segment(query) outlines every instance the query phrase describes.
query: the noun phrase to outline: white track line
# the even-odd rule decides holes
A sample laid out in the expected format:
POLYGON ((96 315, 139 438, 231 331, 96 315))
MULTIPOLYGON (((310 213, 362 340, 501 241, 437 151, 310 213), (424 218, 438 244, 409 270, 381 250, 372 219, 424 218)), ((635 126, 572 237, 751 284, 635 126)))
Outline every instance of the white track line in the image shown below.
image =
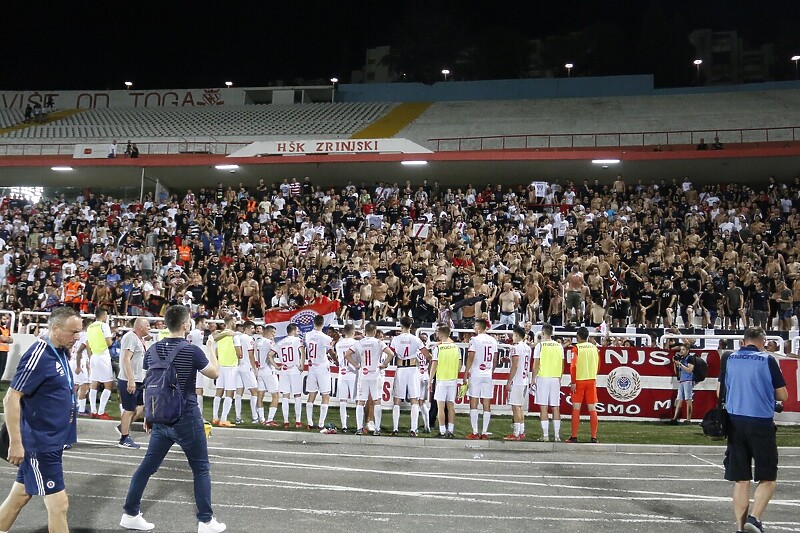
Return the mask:
MULTIPOLYGON (((569 522, 619 523, 680 524, 693 525, 716 526, 729 524, 729 520, 699 520, 676 517, 669 517, 625 514, 625 516, 604 518, 586 517, 572 517, 560 515, 552 516, 536 516, 535 521, 549 523, 569 522)), ((391 517, 409 518, 408 513, 371 510, 367 511, 338 509, 316 509, 297 507, 292 508, 286 507, 220 503, 216 502, 213 507, 224 509, 267 511, 297 513, 328 516, 346 516, 351 515, 372 518, 376 516, 381 517, 385 520, 391 517)), ((459 519, 482 521, 511 521, 515 522, 532 520, 530 517, 515 515, 465 514, 415 512, 412 516, 428 519, 442 519, 446 520, 459 519)), ((800 522, 769 522, 769 528, 784 531, 796 531, 800 526, 800 522)), ((93 499, 120 500, 120 498, 106 495, 70 494, 70 497, 93 499)), ((156 504, 160 503, 176 505, 196 506, 194 501, 160 499, 156 504)), ((551 511, 556 511, 561 509, 545 508, 551 511)), ((598 511, 607 514, 611 514, 607 511, 598 511)))

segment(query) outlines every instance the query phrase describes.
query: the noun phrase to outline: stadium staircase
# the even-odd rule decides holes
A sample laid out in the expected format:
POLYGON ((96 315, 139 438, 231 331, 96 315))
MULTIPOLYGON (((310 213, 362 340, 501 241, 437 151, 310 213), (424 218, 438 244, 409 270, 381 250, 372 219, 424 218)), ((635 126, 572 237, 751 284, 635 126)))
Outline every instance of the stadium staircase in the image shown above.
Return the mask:
POLYGON ((351 139, 371 139, 390 138, 395 136, 399 132, 410 124, 426 111, 433 104, 429 102, 416 102, 412 103, 404 103, 399 105, 381 118, 352 135, 351 139))
POLYGON ((85 109, 63 109, 65 110, 53 111, 44 114, 44 120, 40 122, 31 121, 29 122, 24 122, 23 118, 19 116, 19 120, 13 122, 0 128, 0 135, 5 135, 17 131, 44 125, 58 121, 83 112, 85 109))

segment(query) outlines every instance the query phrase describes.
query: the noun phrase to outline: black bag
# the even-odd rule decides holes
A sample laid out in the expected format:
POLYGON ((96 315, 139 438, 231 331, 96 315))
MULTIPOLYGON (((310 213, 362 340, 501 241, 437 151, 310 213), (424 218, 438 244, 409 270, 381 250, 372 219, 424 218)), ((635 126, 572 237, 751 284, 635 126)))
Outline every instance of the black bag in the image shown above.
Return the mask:
POLYGON ((724 358, 721 363, 719 383, 719 396, 717 406, 709 410, 703 418, 701 425, 704 435, 716 439, 727 438, 729 418, 724 404, 725 392, 725 385, 724 380, 726 368, 727 358, 724 358))
POLYGON ((693 379, 695 384, 699 383, 705 380, 707 376, 708 366, 707 362, 699 356, 694 356, 693 379))
POLYGON ((0 458, 5 461, 8 461, 8 455, 10 444, 10 437, 6 423, 3 423, 0 429, 0 458))
POLYGON ((708 411, 701 422, 701 426, 705 435, 709 437, 719 439, 727 437, 728 425, 728 414, 724 407, 715 407, 708 411))

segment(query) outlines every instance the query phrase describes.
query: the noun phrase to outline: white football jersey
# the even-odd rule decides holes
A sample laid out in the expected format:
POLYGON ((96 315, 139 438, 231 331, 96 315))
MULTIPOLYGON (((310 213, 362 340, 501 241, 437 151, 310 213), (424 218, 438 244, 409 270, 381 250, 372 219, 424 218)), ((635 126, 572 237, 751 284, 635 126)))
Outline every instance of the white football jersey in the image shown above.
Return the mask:
POLYGON ((511 349, 511 356, 517 356, 519 360, 516 372, 514 376, 512 376, 512 386, 528 386, 529 372, 531 360, 531 347, 524 341, 513 345, 511 349))
POLYGON ((191 344, 202 348, 204 345, 203 341, 205 336, 204 331, 199 329, 192 329, 187 336, 187 341, 191 344))
POLYGON ((494 359, 497 352, 498 341, 487 334, 483 333, 473 337, 470 341, 468 351, 474 352, 474 356, 472 366, 470 370, 471 376, 476 377, 491 377, 493 368, 494 359))
POLYGON ((358 363, 361 359, 362 349, 358 340, 354 338, 347 338, 343 337, 335 344, 335 350, 337 355, 340 375, 345 375, 356 372, 356 368, 345 359, 345 354, 352 349, 354 353, 352 359, 358 363))
POLYGON ((296 336, 287 336, 276 344, 273 349, 278 355, 278 359, 283 366, 281 370, 291 372, 300 372, 301 355, 301 351, 303 347, 303 342, 301 338, 296 336))
POLYGON ((378 377, 379 373, 378 368, 382 361, 383 353, 387 346, 384 342, 374 337, 365 337, 359 341, 362 350, 361 371, 363 378, 368 379, 374 379, 378 377))
POLYGON ((327 354, 332 344, 332 338, 321 331, 313 330, 305 335, 306 352, 309 363, 309 365, 317 367, 325 366, 329 366, 327 354))
POLYGON ((424 348, 424 343, 416 336, 410 333, 401 333, 393 338, 391 341, 390 346, 398 359, 405 360, 419 360, 420 349, 424 348))
POLYGON ((250 361, 249 352, 254 351, 254 341, 252 337, 244 333, 240 333, 234 337, 234 346, 238 346, 241 347, 242 358, 239 361, 239 367, 248 369, 253 368, 250 361))
POLYGON ((272 340, 262 337, 256 345, 256 351, 255 356, 259 366, 259 370, 263 372, 272 373, 274 372, 274 368, 268 354, 275 348, 275 344, 272 340))

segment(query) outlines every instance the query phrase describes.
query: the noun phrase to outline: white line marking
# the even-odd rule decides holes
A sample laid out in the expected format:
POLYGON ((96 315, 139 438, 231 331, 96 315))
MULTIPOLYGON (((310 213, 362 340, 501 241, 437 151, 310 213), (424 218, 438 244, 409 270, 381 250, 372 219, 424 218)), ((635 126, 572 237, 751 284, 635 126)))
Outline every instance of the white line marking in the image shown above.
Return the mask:
POLYGON ((724 470, 724 466, 718 464, 702 458, 694 454, 690 456, 709 465, 711 465, 719 469, 724 470))

